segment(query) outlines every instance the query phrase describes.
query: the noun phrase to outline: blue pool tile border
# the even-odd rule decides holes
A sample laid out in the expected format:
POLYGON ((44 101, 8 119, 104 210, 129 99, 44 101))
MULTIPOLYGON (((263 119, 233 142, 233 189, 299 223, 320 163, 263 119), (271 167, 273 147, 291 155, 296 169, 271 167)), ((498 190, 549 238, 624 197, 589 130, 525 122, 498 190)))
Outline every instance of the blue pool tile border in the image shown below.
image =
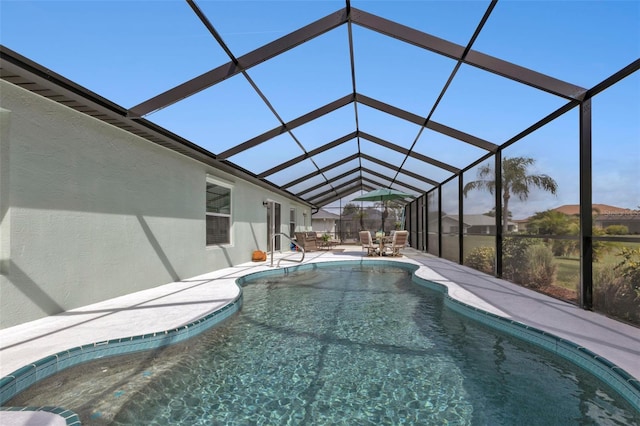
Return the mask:
MULTIPOLYGON (((76 347, 50 355, 31 364, 22 367, 8 375, 0 379, 0 406, 37 382, 71 367, 93 360, 165 347, 183 341, 200 333, 222 322, 240 310, 242 306, 242 288, 239 295, 228 304, 201 318, 181 327, 152 333, 91 343, 76 347)), ((0 407, 0 410, 19 411, 25 411, 26 407, 0 407)), ((38 408, 29 407, 32 412, 38 408)))
MULTIPOLYGON (((220 323, 240 310, 242 306, 242 287, 257 278, 269 276, 281 276, 293 272, 337 266, 389 266, 404 269, 412 272, 412 282, 444 294, 447 307, 460 314, 554 353, 582 368, 609 385, 632 405, 636 410, 640 411, 640 382, 624 370, 602 357, 575 343, 519 322, 511 320, 469 305, 449 296, 447 286, 420 277, 415 274, 421 265, 385 260, 375 260, 365 259, 311 263, 251 273, 235 280, 240 289, 240 293, 233 301, 217 310, 185 326, 159 332, 87 344, 54 354, 23 367, 0 379, 0 406, 38 381, 57 373, 67 368, 92 360, 164 347, 180 342, 196 335, 220 323)), ((65 419, 68 425, 80 425, 78 416, 71 411, 58 407, 0 407, 5 411, 47 411, 58 414, 64 413, 69 415, 65 419)))

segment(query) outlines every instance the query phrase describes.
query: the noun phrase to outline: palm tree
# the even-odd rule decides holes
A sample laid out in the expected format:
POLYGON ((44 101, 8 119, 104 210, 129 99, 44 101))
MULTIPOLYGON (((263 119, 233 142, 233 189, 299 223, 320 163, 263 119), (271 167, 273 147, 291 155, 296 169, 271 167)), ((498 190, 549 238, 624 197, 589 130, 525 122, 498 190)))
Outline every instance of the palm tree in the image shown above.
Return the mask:
MULTIPOLYGON (((531 186, 537 187, 555 195, 557 191, 557 182, 546 174, 534 175, 527 174, 527 168, 535 163, 534 158, 522 157, 505 158, 502 160, 502 218, 503 234, 506 235, 508 228, 508 207, 509 201, 512 195, 517 196, 520 201, 527 201, 529 194, 529 190, 531 186)), ((467 183, 463 189, 463 193, 466 198, 469 191, 476 189, 482 190, 486 190, 493 194, 495 189, 495 174, 492 166, 488 164, 479 168, 477 174, 478 180, 467 183)))

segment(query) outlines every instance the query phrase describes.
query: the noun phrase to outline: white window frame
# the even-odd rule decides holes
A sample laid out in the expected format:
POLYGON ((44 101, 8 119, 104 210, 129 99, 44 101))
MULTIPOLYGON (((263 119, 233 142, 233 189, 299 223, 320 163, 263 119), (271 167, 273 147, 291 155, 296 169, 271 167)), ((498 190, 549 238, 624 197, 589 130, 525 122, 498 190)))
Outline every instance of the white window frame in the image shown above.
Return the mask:
POLYGON ((289 229, 290 235, 288 235, 292 238, 293 238, 297 229, 297 211, 295 207, 290 207, 289 229))
POLYGON ((233 184, 226 182, 208 175, 207 174, 205 186, 205 199, 206 197, 206 184, 211 184, 229 189, 230 204, 229 209, 229 214, 208 212, 205 201, 205 243, 206 247, 229 246, 233 244, 233 184), (219 243, 207 244, 206 238, 207 236, 207 227, 206 218, 210 216, 219 217, 229 217, 229 241, 225 243, 219 243))

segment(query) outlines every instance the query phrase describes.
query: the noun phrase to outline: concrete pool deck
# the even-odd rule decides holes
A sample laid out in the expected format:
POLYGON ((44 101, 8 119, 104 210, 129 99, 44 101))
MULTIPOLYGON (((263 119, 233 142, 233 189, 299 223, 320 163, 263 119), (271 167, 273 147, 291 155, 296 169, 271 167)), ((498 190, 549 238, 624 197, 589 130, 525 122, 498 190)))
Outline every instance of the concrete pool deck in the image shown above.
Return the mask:
MULTIPOLYGON (((209 314, 234 301, 240 295, 235 279, 249 274, 273 269, 268 258, 267 262, 251 262, 94 304, 6 329, 0 331, 0 377, 5 377, 23 366, 31 364, 47 356, 85 344, 179 328, 209 314)), ((386 260, 411 263, 422 267, 416 272, 421 278, 447 286, 451 297, 473 307, 531 326, 577 344, 603 357, 636 378, 640 379, 640 329, 546 296, 454 263, 411 249, 403 250, 404 258, 365 257, 359 246, 339 246, 333 251, 318 251, 306 253, 305 263, 347 260, 386 260)), ((0 424, 27 425, 36 413, 0 411, 0 424)), ((36 424, 65 424, 58 415, 50 414, 50 423, 45 420, 36 424)), ((283 262, 281 267, 289 267, 298 263, 283 262)))

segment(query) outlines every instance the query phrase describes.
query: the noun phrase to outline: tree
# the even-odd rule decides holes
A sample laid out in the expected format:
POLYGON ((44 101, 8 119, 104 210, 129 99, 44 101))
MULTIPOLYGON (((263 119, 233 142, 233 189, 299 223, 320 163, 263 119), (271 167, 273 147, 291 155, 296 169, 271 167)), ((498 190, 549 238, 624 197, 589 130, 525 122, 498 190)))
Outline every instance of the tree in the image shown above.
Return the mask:
POLYGON ((352 218, 358 220, 359 224, 359 230, 365 230, 364 224, 364 220, 367 216, 366 211, 359 206, 353 203, 347 203, 343 209, 343 216, 352 218))
MULTIPOLYGON (((536 187, 544 190, 550 192, 555 195, 557 191, 557 184, 554 179, 545 174, 535 175, 528 174, 528 168, 536 162, 533 158, 521 157, 515 157, 511 158, 504 158, 502 162, 502 218, 503 234, 507 235, 508 227, 508 209, 511 196, 517 196, 519 200, 526 201, 529 195, 530 187, 536 187)), ((493 194, 496 188, 495 175, 492 165, 488 164, 479 168, 477 174, 478 180, 467 183, 463 189, 463 193, 466 198, 469 191, 477 189, 480 190, 486 190, 493 194)))
POLYGON ((345 216, 349 216, 356 213, 360 210, 359 206, 353 203, 347 203, 343 208, 343 213, 341 213, 345 216))
MULTIPOLYGON (((578 217, 574 216, 570 216, 556 210, 548 210, 543 212, 537 212, 529 221, 527 227, 527 231, 532 234, 547 235, 579 235, 579 224, 578 217)), ((555 256, 567 256, 572 253, 576 252, 579 248, 579 240, 566 239, 554 239, 551 241, 546 240, 550 246, 555 256)))
MULTIPOLYGON (((497 208, 493 207, 492 208, 490 211, 483 213, 483 215, 491 217, 495 217, 496 215, 496 209, 497 208)), ((512 213, 510 210, 508 213, 508 218, 512 219, 512 213)))
POLYGON ((384 234, 384 225, 387 218, 389 214, 388 207, 388 201, 379 201, 381 202, 376 202, 375 201, 374 206, 381 209, 381 230, 384 234))
POLYGON ((400 216, 399 213, 404 206, 405 205, 400 204, 394 200, 387 200, 383 201, 374 203, 374 207, 381 209, 382 221, 382 227, 381 229, 384 233, 384 224, 387 220, 387 219, 391 218, 394 223, 394 230, 396 227, 395 223, 400 216))
POLYGON ((527 228, 530 233, 544 235, 565 235, 572 234, 572 232, 578 225, 578 218, 569 216, 561 212, 554 210, 549 210, 542 212, 537 212, 529 221, 527 228))

